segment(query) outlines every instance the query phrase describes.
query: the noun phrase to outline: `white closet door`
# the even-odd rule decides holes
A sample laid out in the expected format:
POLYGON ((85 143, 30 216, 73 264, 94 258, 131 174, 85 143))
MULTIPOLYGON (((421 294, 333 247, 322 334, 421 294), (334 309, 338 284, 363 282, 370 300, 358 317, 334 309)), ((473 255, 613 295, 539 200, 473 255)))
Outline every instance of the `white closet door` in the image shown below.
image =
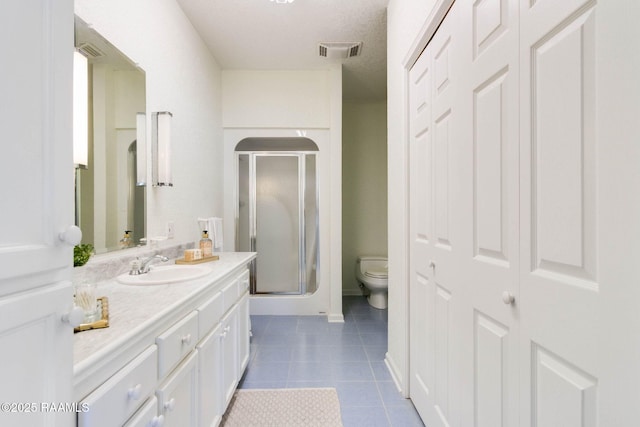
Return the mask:
POLYGON ((638 426, 640 369, 638 346, 639 329, 638 250, 638 123, 638 18, 640 10, 636 2, 573 0, 521 1, 521 300, 521 394, 523 426, 638 426))
POLYGON ((0 346, 3 354, 0 369, 0 401, 14 406, 0 413, 0 426, 68 426, 74 424, 76 414, 71 411, 48 411, 42 404, 72 404, 72 326, 61 319, 72 307, 71 271, 72 267, 72 246, 61 242, 58 234, 73 224, 73 168, 71 148, 72 102, 73 6, 72 0, 26 1, 0 1, 0 48, 4 65, 0 67, 0 133, 2 152, 0 159, 0 199, 2 203, 0 231, 0 346))
POLYGON ((461 183, 455 171, 460 167, 459 148, 460 116, 457 107, 459 79, 461 67, 460 51, 456 46, 460 41, 456 32, 456 14, 454 5, 434 37, 410 72, 410 133, 410 233, 411 249, 410 272, 410 389, 411 397, 425 423, 430 426, 450 426, 452 417, 460 413, 459 401, 455 396, 459 373, 452 362, 455 348, 459 346, 462 316, 457 298, 461 282, 456 279, 455 257, 460 249, 457 245, 460 241, 460 225, 467 217, 461 209, 458 190, 461 183))
POLYGON ((462 346, 456 349, 459 353, 457 369, 462 372, 461 395, 463 411, 461 426, 490 427, 514 426, 518 424, 518 339, 519 295, 518 276, 519 154, 518 97, 519 89, 518 0, 490 0, 468 1, 458 0, 463 41, 459 46, 465 59, 461 91, 463 95, 461 115, 463 119, 460 157, 464 166, 455 172, 463 178, 459 191, 463 204, 462 209, 467 215, 461 225, 464 237, 457 267, 462 290, 459 296, 464 312, 462 346))
POLYGON ((410 392, 411 398, 418 411, 425 420, 432 404, 432 391, 434 383, 434 311, 434 293, 429 263, 432 234, 431 207, 432 192, 431 113, 431 57, 428 51, 424 51, 410 72, 410 198, 410 287, 409 291, 410 317, 410 392))

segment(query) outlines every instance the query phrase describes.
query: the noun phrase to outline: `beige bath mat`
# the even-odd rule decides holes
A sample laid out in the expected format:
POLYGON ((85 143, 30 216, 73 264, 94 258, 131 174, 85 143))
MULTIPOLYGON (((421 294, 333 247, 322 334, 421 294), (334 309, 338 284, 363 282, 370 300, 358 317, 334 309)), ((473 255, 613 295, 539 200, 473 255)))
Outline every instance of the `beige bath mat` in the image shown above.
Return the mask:
POLYGON ((321 427, 342 427, 339 402, 337 393, 334 388, 302 388, 300 389, 241 389, 236 391, 222 420, 221 426, 228 427, 321 427))

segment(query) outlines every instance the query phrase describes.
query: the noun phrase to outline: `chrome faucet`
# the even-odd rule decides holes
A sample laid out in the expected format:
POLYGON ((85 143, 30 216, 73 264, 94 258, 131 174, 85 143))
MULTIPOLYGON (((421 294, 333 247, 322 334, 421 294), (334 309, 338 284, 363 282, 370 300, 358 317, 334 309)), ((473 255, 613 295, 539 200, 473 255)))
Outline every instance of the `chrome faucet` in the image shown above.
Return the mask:
POLYGON ((150 269, 152 263, 158 260, 165 262, 170 258, 158 254, 150 257, 142 261, 137 259, 132 263, 132 267, 129 273, 131 275, 138 275, 148 273, 150 269))

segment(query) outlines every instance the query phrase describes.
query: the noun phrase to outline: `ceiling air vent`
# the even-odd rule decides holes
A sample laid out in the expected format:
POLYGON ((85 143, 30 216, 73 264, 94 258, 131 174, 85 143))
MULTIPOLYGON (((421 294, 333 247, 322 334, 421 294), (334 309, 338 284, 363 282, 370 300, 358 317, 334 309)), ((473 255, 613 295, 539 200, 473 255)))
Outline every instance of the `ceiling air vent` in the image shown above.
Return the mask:
POLYGON ((319 56, 331 59, 344 59, 354 57, 360 55, 362 48, 362 42, 321 42, 319 45, 319 56))
POLYGON ((101 51, 96 47, 89 43, 81 43, 76 49, 86 57, 91 59, 96 58, 98 58, 104 56, 103 52, 101 51))

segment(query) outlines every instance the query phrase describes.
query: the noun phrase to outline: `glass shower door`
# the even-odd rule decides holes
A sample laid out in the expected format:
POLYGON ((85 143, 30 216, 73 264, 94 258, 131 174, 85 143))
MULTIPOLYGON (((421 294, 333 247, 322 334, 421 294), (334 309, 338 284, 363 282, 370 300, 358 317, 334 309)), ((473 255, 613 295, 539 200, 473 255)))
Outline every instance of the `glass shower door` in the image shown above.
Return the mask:
POLYGON ((258 254, 256 267, 257 273, 256 293, 300 293, 300 230, 299 157, 284 155, 255 155, 255 249, 258 254))
POLYGON ((239 251, 258 252, 257 259, 251 263, 251 294, 300 295, 317 292, 318 286, 319 255, 318 250, 318 197, 316 151, 245 151, 237 151, 238 178, 237 182, 236 247, 239 251))

